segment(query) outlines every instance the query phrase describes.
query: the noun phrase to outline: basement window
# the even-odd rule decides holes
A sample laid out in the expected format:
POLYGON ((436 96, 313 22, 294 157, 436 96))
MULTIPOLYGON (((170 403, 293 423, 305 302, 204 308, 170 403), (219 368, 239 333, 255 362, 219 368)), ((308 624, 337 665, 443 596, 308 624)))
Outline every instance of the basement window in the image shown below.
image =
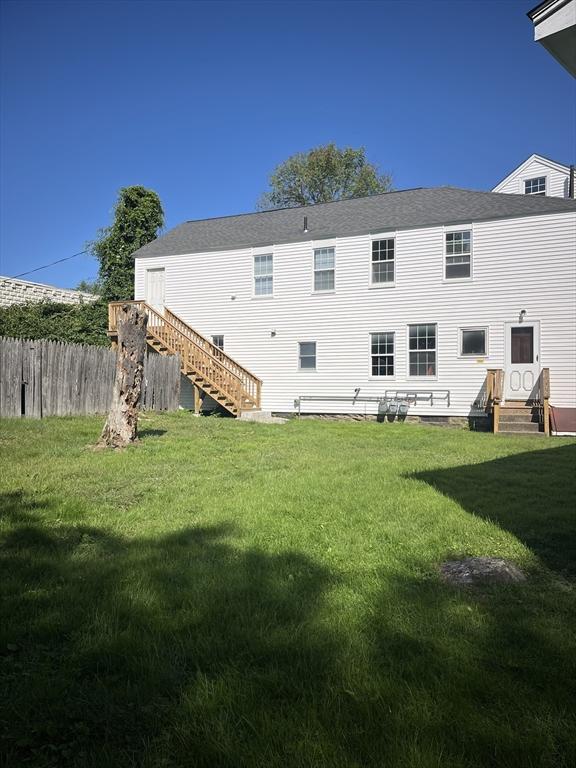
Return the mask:
POLYGON ((316 370, 316 342, 299 342, 299 368, 302 370, 316 370))
POLYGON ((448 232, 445 236, 445 279, 469 279, 471 276, 471 230, 448 232))
POLYGON ((254 296, 269 296, 273 294, 273 254, 254 255, 254 296))
POLYGON ((467 328, 461 329, 460 350, 461 356, 485 356, 487 353, 487 332, 486 328, 467 328))
POLYGON ((524 182, 524 193, 528 195, 535 195, 546 196, 546 177, 535 177, 537 178, 527 179, 524 182))

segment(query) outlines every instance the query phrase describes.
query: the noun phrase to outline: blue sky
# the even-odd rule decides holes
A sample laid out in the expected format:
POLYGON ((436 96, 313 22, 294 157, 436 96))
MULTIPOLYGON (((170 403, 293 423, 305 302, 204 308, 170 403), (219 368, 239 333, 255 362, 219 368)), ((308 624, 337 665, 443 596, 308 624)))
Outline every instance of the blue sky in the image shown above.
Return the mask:
MULTIPOLYGON (((392 174, 396 189, 445 184, 487 190, 534 151, 564 162, 574 162, 576 88, 570 76, 534 39, 527 13, 535 0, 352 2, 160 2, 120 1, 35 2, 3 0, 2 17, 0 274, 14 275, 80 251, 110 219, 119 187, 141 183, 160 194, 169 228, 184 220, 252 211, 272 169, 290 154, 332 141, 342 146, 365 146, 370 160, 392 174)), ((97 274, 97 262, 84 256, 33 274, 28 279, 70 287, 97 274)))

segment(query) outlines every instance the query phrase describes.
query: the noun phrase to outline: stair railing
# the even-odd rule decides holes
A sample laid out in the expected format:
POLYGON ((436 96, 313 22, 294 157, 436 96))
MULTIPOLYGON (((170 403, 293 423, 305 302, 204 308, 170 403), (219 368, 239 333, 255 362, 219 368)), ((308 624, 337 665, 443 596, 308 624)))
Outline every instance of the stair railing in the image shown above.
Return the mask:
POLYGON ((261 380, 244 367, 205 337, 200 334, 193 329, 184 321, 169 309, 165 308, 164 313, 166 318, 186 336, 193 341, 196 345, 205 350, 223 365, 238 376, 242 382, 248 398, 256 407, 260 407, 261 385, 261 380))
POLYGON ((250 377, 250 389, 245 387, 246 376, 240 377, 235 371, 228 368, 222 359, 212 354, 212 344, 199 335, 196 342, 196 333, 181 321, 176 324, 143 301, 109 303, 109 333, 117 332, 117 320, 121 305, 130 303, 146 311, 148 319, 148 332, 169 350, 180 355, 182 372, 186 375, 199 375, 207 384, 227 398, 237 411, 244 409, 247 401, 259 408, 261 381, 244 369, 250 377), (200 344, 202 340, 207 343, 200 344))
POLYGON ((487 392, 486 409, 488 413, 492 413, 493 419, 493 433, 499 432, 500 413, 501 403, 503 395, 504 371, 501 369, 488 369, 486 381, 487 392))
POLYGON ((550 434, 550 407, 549 403, 550 393, 550 373, 549 368, 543 368, 540 374, 538 383, 539 397, 539 405, 541 409, 544 432, 548 437, 550 434))

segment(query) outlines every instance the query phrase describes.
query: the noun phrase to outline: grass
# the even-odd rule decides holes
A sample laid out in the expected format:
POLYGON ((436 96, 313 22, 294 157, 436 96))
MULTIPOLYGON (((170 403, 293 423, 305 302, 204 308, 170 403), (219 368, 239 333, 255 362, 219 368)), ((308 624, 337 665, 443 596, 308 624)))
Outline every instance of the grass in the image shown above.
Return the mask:
POLYGON ((576 444, 574 440, 501 437, 409 425, 301 421, 278 426, 177 414, 144 418, 141 445, 122 452, 92 452, 103 419, 87 418, 5 421, 0 425, 2 608, 0 632, 1 728, 3 766, 302 768, 567 768, 576 764, 576 580, 574 489, 576 444), (438 563, 458 555, 492 555, 512 559, 530 575, 524 584, 459 590, 440 581, 438 563))

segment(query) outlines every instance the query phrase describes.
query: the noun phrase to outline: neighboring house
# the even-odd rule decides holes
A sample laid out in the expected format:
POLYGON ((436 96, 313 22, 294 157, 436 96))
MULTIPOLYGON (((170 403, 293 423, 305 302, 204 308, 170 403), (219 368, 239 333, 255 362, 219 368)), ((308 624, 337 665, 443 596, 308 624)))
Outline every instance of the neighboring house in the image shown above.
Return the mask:
POLYGON ((556 162, 537 154, 533 154, 495 186, 492 191, 506 193, 569 198, 575 198, 574 165, 569 166, 556 162))
POLYGON ((19 279, 0 276, 0 306, 6 307, 15 304, 46 301, 70 304, 76 304, 84 302, 92 302, 98 299, 96 295, 74 290, 64 289, 49 285, 27 281, 19 279))
MULTIPOLYGON (((186 222, 135 252, 135 298, 155 307, 158 314, 150 315, 149 330, 158 350, 179 349, 184 356, 183 368, 189 379, 235 414, 247 407, 293 413, 297 398, 310 395, 318 399, 301 402, 302 412, 369 414, 385 411, 437 419, 480 417, 502 400, 519 411, 509 411, 508 423, 525 421, 527 407, 533 420, 540 416, 549 371, 552 404, 558 409, 576 408, 576 201, 543 196, 508 195, 444 187, 401 191, 326 204, 186 222)), ((538 424, 523 424, 517 429, 538 429, 538 424)))
POLYGON ((534 25, 534 39, 543 45, 554 58, 571 74, 576 77, 576 0, 546 0, 527 13, 534 25))

